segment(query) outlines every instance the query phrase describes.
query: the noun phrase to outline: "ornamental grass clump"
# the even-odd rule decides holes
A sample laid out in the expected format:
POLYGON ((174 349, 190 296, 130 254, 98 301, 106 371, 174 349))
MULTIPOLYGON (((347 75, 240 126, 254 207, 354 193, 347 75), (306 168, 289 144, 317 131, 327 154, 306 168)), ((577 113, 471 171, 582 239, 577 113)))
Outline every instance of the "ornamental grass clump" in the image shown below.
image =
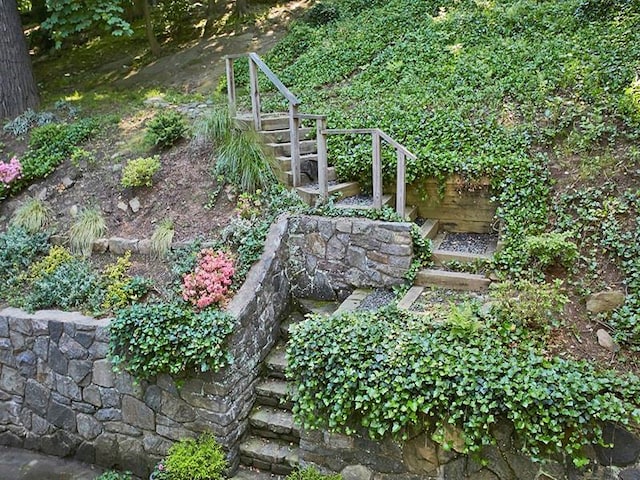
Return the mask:
POLYGON ((52 216, 51 209, 42 201, 36 198, 32 198, 21 204, 15 211, 11 220, 11 224, 15 226, 23 229, 32 234, 42 230, 48 225, 52 216))
POLYGON ((227 299, 232 279, 235 273, 235 268, 233 259, 224 252, 211 249, 204 249, 198 254, 197 265, 194 272, 188 274, 183 277, 183 283, 182 296, 184 300, 194 305, 197 309, 201 310, 215 304, 223 304, 227 299))
POLYGON ((76 222, 71 227, 69 231, 69 236, 71 251, 76 254, 86 257, 90 256, 92 251, 94 241, 106 232, 106 223, 100 211, 96 209, 83 209, 80 213, 76 222))

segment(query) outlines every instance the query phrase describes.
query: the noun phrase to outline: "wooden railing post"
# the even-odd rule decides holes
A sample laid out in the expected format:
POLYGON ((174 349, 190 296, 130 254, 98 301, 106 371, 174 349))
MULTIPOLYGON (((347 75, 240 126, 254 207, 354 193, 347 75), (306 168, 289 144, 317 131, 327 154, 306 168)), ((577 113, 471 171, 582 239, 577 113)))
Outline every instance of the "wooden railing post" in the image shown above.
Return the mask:
POLYGON ((373 199, 373 207, 376 209, 382 209, 382 176, 381 153, 381 140, 379 130, 374 130, 372 133, 372 157, 373 163, 372 167, 373 199))
POLYGON ((249 58, 250 89, 251 93, 252 112, 253 120, 256 131, 260 131, 262 129, 261 120, 261 116, 260 109, 261 111, 260 96, 258 78, 258 67, 252 58, 249 58))
POLYGON ((228 101, 229 109, 231 117, 234 117, 236 113, 236 90, 234 70, 234 59, 229 57, 225 58, 228 101))
POLYGON ((297 106, 290 102, 289 107, 290 140, 291 165, 291 169, 293 177, 293 186, 296 187, 300 186, 301 182, 300 149, 299 138, 299 128, 300 120, 298 117, 298 110, 297 106))
POLYGON ((403 219, 405 216, 406 194, 406 158, 405 153, 401 150, 397 148, 397 165, 396 180, 397 184, 396 187, 396 211, 403 219))
POLYGON ((327 146, 327 139, 325 131, 326 130, 327 122, 325 117, 321 117, 316 120, 317 134, 318 167, 318 175, 319 193, 321 201, 325 202, 328 198, 328 169, 327 146))

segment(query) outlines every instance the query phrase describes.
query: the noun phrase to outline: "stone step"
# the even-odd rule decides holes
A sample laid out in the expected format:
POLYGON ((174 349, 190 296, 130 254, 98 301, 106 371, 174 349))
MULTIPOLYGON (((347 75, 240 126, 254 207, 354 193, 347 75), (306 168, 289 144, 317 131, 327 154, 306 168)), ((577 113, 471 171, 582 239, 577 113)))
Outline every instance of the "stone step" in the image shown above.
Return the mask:
POLYGON ((414 284, 417 286, 439 286, 457 290, 483 291, 489 287, 491 280, 482 275, 431 269, 422 269, 417 275, 414 284))
POLYGON ((370 289, 356 289, 342 302, 336 311, 336 313, 345 312, 351 312, 356 310, 360 305, 363 301, 373 291, 370 289))
POLYGON ((279 407, 283 409, 291 410, 293 405, 290 399, 290 384, 285 380, 278 378, 264 378, 259 381, 256 386, 257 404, 266 406, 279 407))
POLYGON ((479 261, 487 261, 492 259, 492 255, 488 254, 475 254, 467 252, 460 252, 437 249, 432 251, 432 260, 436 266, 442 266, 445 262, 456 261, 460 263, 469 264, 479 261))
POLYGON ((335 312, 339 306, 338 302, 309 299, 298 299, 298 303, 303 314, 317 314, 325 316, 329 316, 335 312))
POLYGON ((299 441, 300 435, 300 429, 294 423, 292 412, 283 409, 266 406, 258 406, 250 413, 249 421, 252 428, 252 432, 254 436, 260 436, 264 438, 276 438, 291 442, 295 442, 299 441))
MULTIPOLYGON (((290 141, 285 143, 267 143, 266 146, 270 148, 273 152, 276 157, 291 157, 291 145, 290 141)), ((302 140, 299 142, 300 154, 302 155, 304 154, 317 153, 317 144, 314 138, 310 140, 302 140)))
MULTIPOLYGON (((336 195, 340 195, 340 198, 345 198, 357 195, 360 193, 360 188, 358 182, 344 182, 328 186, 328 196, 336 195)), ((296 191, 307 204, 314 206, 319 195, 319 188, 317 186, 307 186, 297 187, 296 191)))
POLYGON ((428 238, 433 240, 438 233, 439 227, 439 220, 435 219, 426 219, 422 226, 420 228, 421 234, 423 238, 428 238))
MULTIPOLYGON (((290 127, 288 113, 284 112, 278 112, 274 113, 263 113, 261 116, 261 132, 267 131, 282 130, 289 128, 290 127)), ((235 119, 238 123, 247 127, 253 127, 253 118, 251 113, 242 113, 237 115, 235 119)))
POLYGON ((285 480, 285 476, 278 475, 268 472, 263 472, 254 468, 240 466, 233 477, 229 480, 285 480))
POLYGON ((289 329, 292 324, 298 323, 304 320, 304 315, 298 311, 294 311, 285 319, 281 321, 280 326, 280 332, 281 338, 285 339, 285 340, 289 338, 289 329))
POLYGON ((287 364, 286 353, 286 345, 283 343, 278 343, 271 351, 268 355, 265 361, 265 365, 268 373, 271 377, 284 379, 287 364))
POLYGON ((281 475, 287 475, 299 464, 298 445, 294 442, 286 442, 275 439, 267 439, 252 436, 243 441, 240 445, 240 460, 243 465, 251 467, 281 475))
MULTIPOLYGON (((286 129, 270 130, 264 130, 260 131, 260 133, 267 143, 283 143, 290 142, 290 128, 284 128, 286 129)), ((299 139, 304 140, 309 139, 313 137, 313 133, 317 130, 314 128, 301 127, 299 130, 299 139)))
POLYGON ((425 287, 421 286, 412 286, 398 303, 397 308, 405 310, 410 310, 410 308, 413 304, 420 296, 424 290, 425 287))

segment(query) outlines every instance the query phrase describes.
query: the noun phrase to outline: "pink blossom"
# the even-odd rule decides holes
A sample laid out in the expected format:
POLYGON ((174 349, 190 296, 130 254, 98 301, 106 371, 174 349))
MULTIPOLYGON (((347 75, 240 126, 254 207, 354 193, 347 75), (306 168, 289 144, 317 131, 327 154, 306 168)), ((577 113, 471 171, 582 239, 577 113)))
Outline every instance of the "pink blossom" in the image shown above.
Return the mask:
POLYGON ((232 257, 231 259, 223 252, 219 251, 215 252, 211 249, 204 249, 199 253, 197 265, 193 273, 188 274, 183 277, 183 287, 182 296, 184 300, 189 302, 199 309, 203 309, 213 304, 221 304, 226 300, 235 270, 232 257))
POLYGON ((22 166, 17 158, 14 156, 8 163, 0 162, 0 182, 8 184, 21 176, 22 172, 22 166))

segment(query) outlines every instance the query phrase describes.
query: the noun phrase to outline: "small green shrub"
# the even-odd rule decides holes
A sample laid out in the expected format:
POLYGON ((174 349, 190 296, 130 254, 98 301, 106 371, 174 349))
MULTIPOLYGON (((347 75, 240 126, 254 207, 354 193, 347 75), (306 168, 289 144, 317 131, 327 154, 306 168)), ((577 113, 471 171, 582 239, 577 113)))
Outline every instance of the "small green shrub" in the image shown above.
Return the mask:
POLYGON ((77 220, 70 226, 69 236, 70 246, 73 253, 87 257, 91 255, 94 242, 106 232, 106 224, 104 218, 99 210, 95 209, 83 209, 79 214, 77 220))
POLYGON ((112 312, 138 301, 148 292, 151 283, 144 278, 135 276, 131 277, 128 272, 132 265, 130 260, 131 252, 127 251, 124 255, 118 258, 115 263, 107 265, 103 270, 100 276, 100 287, 99 294, 94 301, 97 303, 97 297, 102 297, 100 301, 100 313, 112 312))
POLYGON ((263 145, 260 135, 251 129, 234 133, 228 140, 223 143, 217 151, 217 156, 214 174, 223 176, 226 182, 230 183, 242 191, 253 193, 260 189, 266 189, 276 181, 274 170, 274 158, 268 154, 263 145))
POLYGON ((33 282, 24 300, 24 307, 30 310, 57 308, 64 310, 72 310, 85 309, 89 306, 91 297, 99 287, 98 277, 92 270, 91 266, 84 260, 74 258, 57 266, 52 272, 44 274, 33 282))
POLYGON ((44 233, 29 234, 26 230, 16 227, 11 227, 4 232, 0 233, 0 299, 6 300, 10 294, 10 290, 15 286, 20 273, 27 269, 38 257, 44 254, 48 251, 48 235, 44 233))
POLYGON ((312 467, 308 467, 304 468, 295 470, 286 477, 286 480, 342 480, 342 476, 339 474, 328 475, 324 475, 317 470, 316 468, 312 467))
POLYGON ((140 380, 162 373, 179 374, 219 370, 230 362, 230 357, 224 349, 224 342, 234 325, 234 318, 226 312, 210 309, 196 313, 183 304, 159 303, 155 304, 136 304, 119 310, 110 325, 110 356, 115 367, 125 369, 140 380))
POLYGON ((150 187, 153 183, 153 176, 161 168, 160 157, 156 155, 152 157, 142 157, 128 161, 123 170, 121 181, 121 185, 125 187, 136 187, 145 186, 150 187))
POLYGON ((167 480, 221 480, 225 478, 224 473, 227 467, 225 452, 212 435, 206 433, 195 439, 183 439, 171 446, 164 464, 167 480))
POLYGON ((182 115, 172 110, 167 110, 158 114, 148 123, 145 137, 145 141, 149 144, 164 149, 169 148, 186 135, 188 128, 184 118, 182 115))
POLYGON ((52 215, 51 209, 42 201, 35 198, 30 198, 19 206, 14 213, 11 220, 11 224, 19 228, 22 228, 30 233, 35 233, 44 229, 50 222, 52 215))
POLYGON ((578 258, 579 254, 576 244, 568 239, 570 235, 569 233, 554 233, 545 233, 538 235, 526 237, 523 246, 524 253, 529 261, 536 267, 543 271, 548 268, 554 266, 561 266, 570 269, 578 258))

